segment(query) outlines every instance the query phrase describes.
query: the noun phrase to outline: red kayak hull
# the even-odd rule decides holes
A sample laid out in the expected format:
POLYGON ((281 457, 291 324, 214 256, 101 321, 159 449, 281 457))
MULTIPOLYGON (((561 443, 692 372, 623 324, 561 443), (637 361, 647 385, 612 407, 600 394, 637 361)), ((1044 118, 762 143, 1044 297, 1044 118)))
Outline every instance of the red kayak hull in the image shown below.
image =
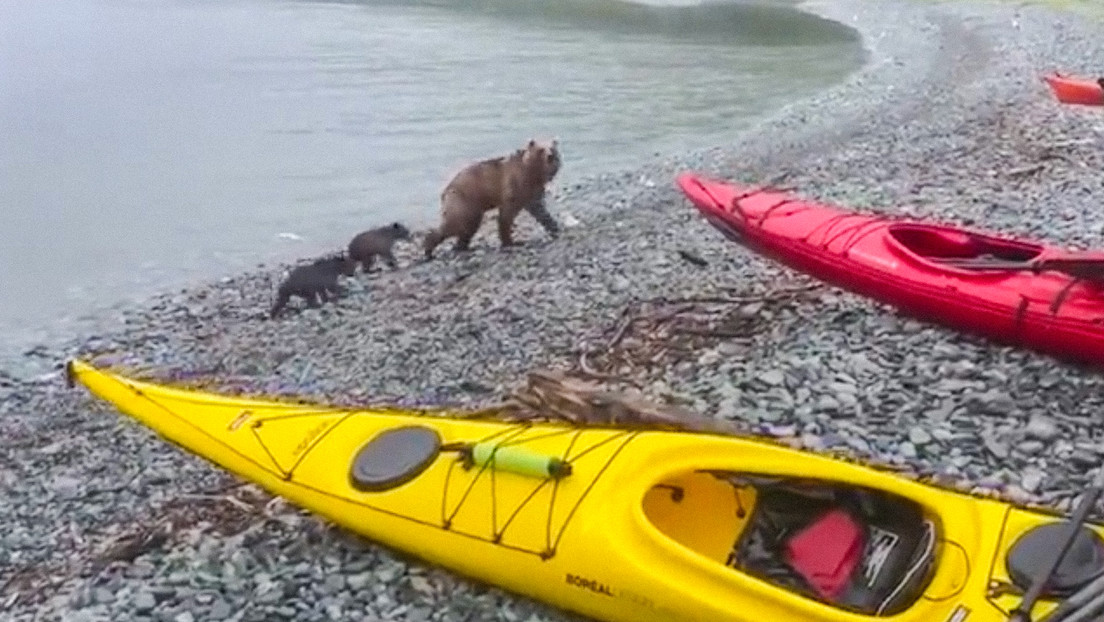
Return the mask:
POLYGON ((1054 73, 1043 78, 1050 87, 1058 101, 1065 104, 1070 104, 1094 106, 1104 106, 1104 89, 1097 80, 1073 78, 1054 73))
MULTIPOLYGON (((1067 250, 972 230, 874 214, 862 214, 804 200, 782 191, 761 189, 708 179, 691 173, 679 174, 676 183, 702 215, 730 239, 796 270, 855 293, 891 305, 922 320, 981 335, 1001 342, 1087 363, 1104 363, 1104 291, 1098 286, 1055 271, 961 268, 946 263, 975 255, 979 248, 1003 261, 1022 261, 1069 255, 1067 250)), ((1104 255, 1079 254, 1104 261, 1104 255)))

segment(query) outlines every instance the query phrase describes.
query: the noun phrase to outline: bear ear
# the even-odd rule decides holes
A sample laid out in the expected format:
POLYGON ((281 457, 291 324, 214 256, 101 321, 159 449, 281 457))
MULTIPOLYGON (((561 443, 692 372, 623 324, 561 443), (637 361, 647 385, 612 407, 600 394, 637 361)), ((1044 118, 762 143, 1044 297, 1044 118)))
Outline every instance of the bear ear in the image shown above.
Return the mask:
POLYGON ((530 149, 534 149, 536 146, 536 142, 533 138, 528 141, 527 148, 530 149))
POLYGON ((392 224, 392 228, 396 230, 400 229, 403 227, 402 226, 399 222, 395 222, 392 224))

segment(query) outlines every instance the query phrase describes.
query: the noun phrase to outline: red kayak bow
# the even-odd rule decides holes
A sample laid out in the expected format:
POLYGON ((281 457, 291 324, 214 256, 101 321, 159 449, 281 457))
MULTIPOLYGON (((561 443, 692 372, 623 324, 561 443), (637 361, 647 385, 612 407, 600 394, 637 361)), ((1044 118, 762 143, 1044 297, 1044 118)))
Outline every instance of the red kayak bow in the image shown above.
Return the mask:
POLYGON ((1065 76, 1056 73, 1042 78, 1050 87, 1058 101, 1065 104, 1070 104, 1094 106, 1104 106, 1104 78, 1098 79, 1078 79, 1065 76))
POLYGON ((880 215, 854 213, 801 199, 787 192, 742 186, 686 173, 677 176, 677 184, 707 221, 731 239, 755 251, 826 282, 898 308, 921 319, 1060 356, 1090 362, 1104 362, 1104 253, 1073 252, 1028 241, 1014 240, 959 227, 932 224, 880 215))

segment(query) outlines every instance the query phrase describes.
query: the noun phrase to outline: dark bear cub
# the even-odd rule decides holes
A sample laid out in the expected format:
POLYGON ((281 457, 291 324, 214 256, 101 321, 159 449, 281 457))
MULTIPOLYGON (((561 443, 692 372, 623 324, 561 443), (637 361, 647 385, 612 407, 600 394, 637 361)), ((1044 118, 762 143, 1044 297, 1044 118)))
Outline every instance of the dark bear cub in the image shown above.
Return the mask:
POLYGON ((270 311, 269 317, 274 319, 277 314, 289 301, 292 296, 297 296, 305 300, 309 307, 316 308, 325 302, 337 299, 343 291, 338 284, 338 276, 352 277, 355 272, 356 262, 343 253, 339 255, 321 258, 311 263, 294 268, 279 287, 276 301, 270 311))
POLYGON ((383 261, 393 270, 397 268, 397 263, 392 251, 392 247, 396 241, 401 240, 409 241, 411 237, 410 231, 400 223, 396 222, 389 225, 378 227, 357 234, 351 241, 348 247, 348 256, 354 262, 360 262, 364 272, 370 271, 377 256, 382 257, 383 261))

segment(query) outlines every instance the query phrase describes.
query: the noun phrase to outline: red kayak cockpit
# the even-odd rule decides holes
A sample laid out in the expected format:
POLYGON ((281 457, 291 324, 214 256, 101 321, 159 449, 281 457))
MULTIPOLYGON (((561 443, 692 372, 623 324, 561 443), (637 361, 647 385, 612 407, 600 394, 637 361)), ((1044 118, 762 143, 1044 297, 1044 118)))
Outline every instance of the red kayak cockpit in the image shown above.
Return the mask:
POLYGON ((891 224, 887 229, 887 245, 902 256, 940 270, 953 271, 984 269, 989 265, 994 269, 1006 269, 1009 264, 1028 263, 1038 258, 1044 249, 1041 245, 1004 239, 949 227, 912 223, 891 224))

